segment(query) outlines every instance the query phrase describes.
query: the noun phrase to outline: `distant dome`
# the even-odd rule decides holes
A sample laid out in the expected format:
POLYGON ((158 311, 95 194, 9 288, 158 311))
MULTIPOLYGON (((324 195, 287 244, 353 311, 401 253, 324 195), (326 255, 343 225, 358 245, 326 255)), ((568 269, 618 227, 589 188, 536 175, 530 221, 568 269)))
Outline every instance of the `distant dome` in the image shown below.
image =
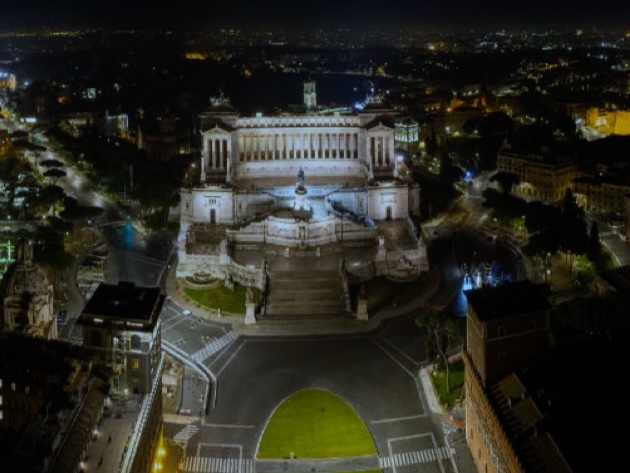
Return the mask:
POLYGON ((4 274, 0 290, 4 299, 3 314, 4 330, 24 332, 36 336, 51 338, 57 338, 56 323, 53 312, 54 291, 44 270, 38 265, 33 262, 33 250, 29 240, 21 239, 17 246, 16 261, 12 263, 4 274))
POLYGON ((33 263, 33 256, 32 247, 29 241, 23 239, 18 242, 16 260, 7 270, 4 276, 6 290, 3 294, 4 297, 28 292, 34 295, 39 295, 47 293, 49 285, 48 279, 46 274, 40 266, 33 263))

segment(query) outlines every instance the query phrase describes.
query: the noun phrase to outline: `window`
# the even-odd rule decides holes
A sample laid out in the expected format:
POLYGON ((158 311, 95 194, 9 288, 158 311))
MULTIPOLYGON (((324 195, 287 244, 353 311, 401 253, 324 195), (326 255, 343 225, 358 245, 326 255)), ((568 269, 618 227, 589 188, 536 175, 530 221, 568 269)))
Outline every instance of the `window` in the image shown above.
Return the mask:
POLYGON ((30 392, 30 388, 29 386, 25 386, 25 394, 27 394, 27 396, 30 392))
POLYGON ((0 421, 3 420, 3 412, 4 411, 0 410, 0 421))
POLYGON ((3 386, 3 381, 0 377, 0 390, 3 386))
POLYGON ((17 383, 13 382, 11 384, 11 389, 12 391, 16 391, 16 384, 17 383))
POLYGON ((4 405, 3 404, 3 397, 4 396, 0 395, 0 406, 4 405))
POLYGON ((501 336, 506 336, 506 333, 507 331, 505 326, 498 326, 498 335, 501 336))
POLYGON ((131 365, 133 370, 139 370, 140 368, 140 360, 138 359, 132 359, 131 365))
POLYGON ((131 349, 138 350, 142 349, 141 348, 141 339, 139 335, 135 334, 131 336, 131 349))

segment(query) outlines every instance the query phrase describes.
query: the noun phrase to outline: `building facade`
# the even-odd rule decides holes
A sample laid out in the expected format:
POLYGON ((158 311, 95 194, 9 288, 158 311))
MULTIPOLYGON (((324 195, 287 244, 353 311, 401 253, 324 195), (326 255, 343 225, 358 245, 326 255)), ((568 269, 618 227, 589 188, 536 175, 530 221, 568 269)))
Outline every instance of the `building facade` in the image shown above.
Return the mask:
POLYGON ((542 149, 540 153, 523 152, 512 150, 510 145, 504 143, 499 149, 497 159, 497 172, 506 172, 516 175, 519 180, 519 184, 513 188, 513 193, 526 199, 552 203, 556 203, 562 200, 567 190, 573 188, 575 179, 582 175, 583 162, 577 156, 569 155, 560 155, 548 149, 542 149))
POLYGON ((166 297, 159 287, 136 286, 133 282, 122 281, 117 284, 101 283, 90 297, 76 323, 82 328, 84 346, 95 355, 95 364, 109 376, 112 398, 126 399, 133 395, 138 399, 139 411, 130 437, 129 446, 121 460, 119 471, 131 473, 147 473, 153 471, 153 462, 162 434, 162 376, 164 364, 164 355, 161 348, 161 325, 159 317, 166 297))
POLYGON ((33 262, 33 248, 30 242, 24 238, 17 243, 16 259, 6 270, 1 284, 3 297, 3 331, 24 333, 32 336, 50 339, 56 339, 58 335, 56 318, 54 312, 54 291, 44 270, 38 265, 33 262))
POLYGON ((466 439, 478 470, 490 473, 509 473, 540 471, 567 472, 571 471, 550 434, 543 427, 544 412, 541 408, 535 393, 530 392, 519 375, 518 370, 537 357, 549 351, 550 331, 549 311, 551 307, 540 287, 527 280, 514 283, 466 291, 468 305, 466 350, 464 354, 466 395, 466 439))
POLYGON ((58 340, 50 340, 13 333, 2 333, 0 337, 0 435, 10 433, 0 447, 6 471, 61 473, 80 473, 80 464, 93 439, 92 432, 102 418, 109 386, 106 380, 95 370, 92 355, 82 347, 58 340))
MULTIPOLYGON (((395 112, 384 105, 378 96, 372 97, 361 111, 343 113, 337 110, 329 113, 318 105, 314 83, 305 82, 302 110, 270 116, 241 117, 224 96, 212 99, 210 108, 200 115, 201 159, 192 164, 181 192, 179 248, 177 276, 183 278, 202 273, 225 278, 264 290, 263 261, 239 265, 238 251, 256 249, 263 253, 273 246, 289 252, 296 250, 320 254, 334 247, 341 253, 344 245, 366 246, 377 257, 380 222, 398 222, 404 230, 405 248, 389 255, 392 261, 377 266, 414 277, 427 268, 426 251, 411 220, 419 218, 420 190, 418 184, 399 176, 399 157, 396 151, 395 112)), ((385 252, 380 251, 381 258, 387 258, 385 252)))

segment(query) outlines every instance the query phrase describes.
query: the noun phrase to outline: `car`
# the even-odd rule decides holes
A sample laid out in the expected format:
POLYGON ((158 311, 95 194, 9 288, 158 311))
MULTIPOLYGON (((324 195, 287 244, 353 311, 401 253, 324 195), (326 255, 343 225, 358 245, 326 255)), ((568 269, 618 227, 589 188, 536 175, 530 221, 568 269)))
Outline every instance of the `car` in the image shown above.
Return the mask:
POLYGON ((186 309, 187 310, 183 310, 182 314, 185 315, 190 315, 193 313, 190 310, 186 309))

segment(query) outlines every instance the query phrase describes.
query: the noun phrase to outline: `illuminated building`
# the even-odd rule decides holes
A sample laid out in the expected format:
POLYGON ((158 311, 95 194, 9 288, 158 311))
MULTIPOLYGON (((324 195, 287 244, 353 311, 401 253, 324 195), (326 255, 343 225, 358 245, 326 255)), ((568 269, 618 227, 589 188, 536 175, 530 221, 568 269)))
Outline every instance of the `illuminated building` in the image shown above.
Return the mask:
MULTIPOLYGON (((346 278, 355 276, 363 280, 382 274, 408 281, 428 269, 425 246, 418 237, 413 219, 419 217, 420 189, 409 177, 399 177, 400 158, 395 151, 395 112, 384 105, 380 96, 373 94, 361 110, 354 112, 327 112, 317 105, 314 82, 305 82, 303 112, 294 111, 271 116, 241 117, 225 96, 212 99, 209 109, 200 114, 202 156, 199 162, 193 163, 181 192, 178 277, 183 278, 203 274, 237 282, 267 292, 267 270, 275 270, 267 256, 281 253, 289 259, 293 256, 316 257, 333 254, 343 262, 342 274, 337 275, 342 292, 347 293, 346 278), (260 258, 244 262, 243 251, 258 252, 260 258), (387 232, 384 227, 398 227, 387 232), (365 254, 372 260, 364 262, 365 254)), ((344 312, 344 307, 338 307, 337 312, 344 312)))
POLYGON ((626 197, 630 192, 630 181, 622 175, 616 175, 594 176, 586 176, 575 179, 572 190, 578 204, 587 211, 607 214, 612 213, 622 213, 625 211, 626 197))
POLYGON ((12 92, 15 91, 17 84, 17 80, 15 75, 10 73, 4 72, 0 72, 0 88, 5 88, 12 92))
POLYGON ((3 327, 5 331, 16 332, 49 339, 57 339, 57 321, 53 310, 54 294, 53 286, 49 283, 47 275, 41 267, 33 262, 33 251, 32 246, 28 240, 22 239, 18 242, 16 254, 16 261, 7 268, 2 281, 2 293, 4 298, 3 309, 3 327))
POLYGON ((411 117, 406 117, 396 121, 395 126, 395 136, 396 146, 407 151, 408 153, 413 154, 417 153, 419 146, 419 124, 411 117))
POLYGON ((521 196, 526 199, 552 203, 558 202, 565 196, 566 190, 573 187, 574 180, 582 175, 583 162, 579 157, 572 155, 560 155, 547 148, 543 148, 540 153, 533 153, 524 151, 514 150, 505 142, 499 149, 497 159, 497 172, 505 172, 517 175, 519 183, 513 190, 514 194, 521 196))
POLYGON ((623 136, 630 135, 630 111, 623 111, 619 110, 613 111, 603 111, 596 107, 592 107, 587 110, 586 115, 585 125, 590 128, 594 129, 602 135, 619 135, 623 136))

